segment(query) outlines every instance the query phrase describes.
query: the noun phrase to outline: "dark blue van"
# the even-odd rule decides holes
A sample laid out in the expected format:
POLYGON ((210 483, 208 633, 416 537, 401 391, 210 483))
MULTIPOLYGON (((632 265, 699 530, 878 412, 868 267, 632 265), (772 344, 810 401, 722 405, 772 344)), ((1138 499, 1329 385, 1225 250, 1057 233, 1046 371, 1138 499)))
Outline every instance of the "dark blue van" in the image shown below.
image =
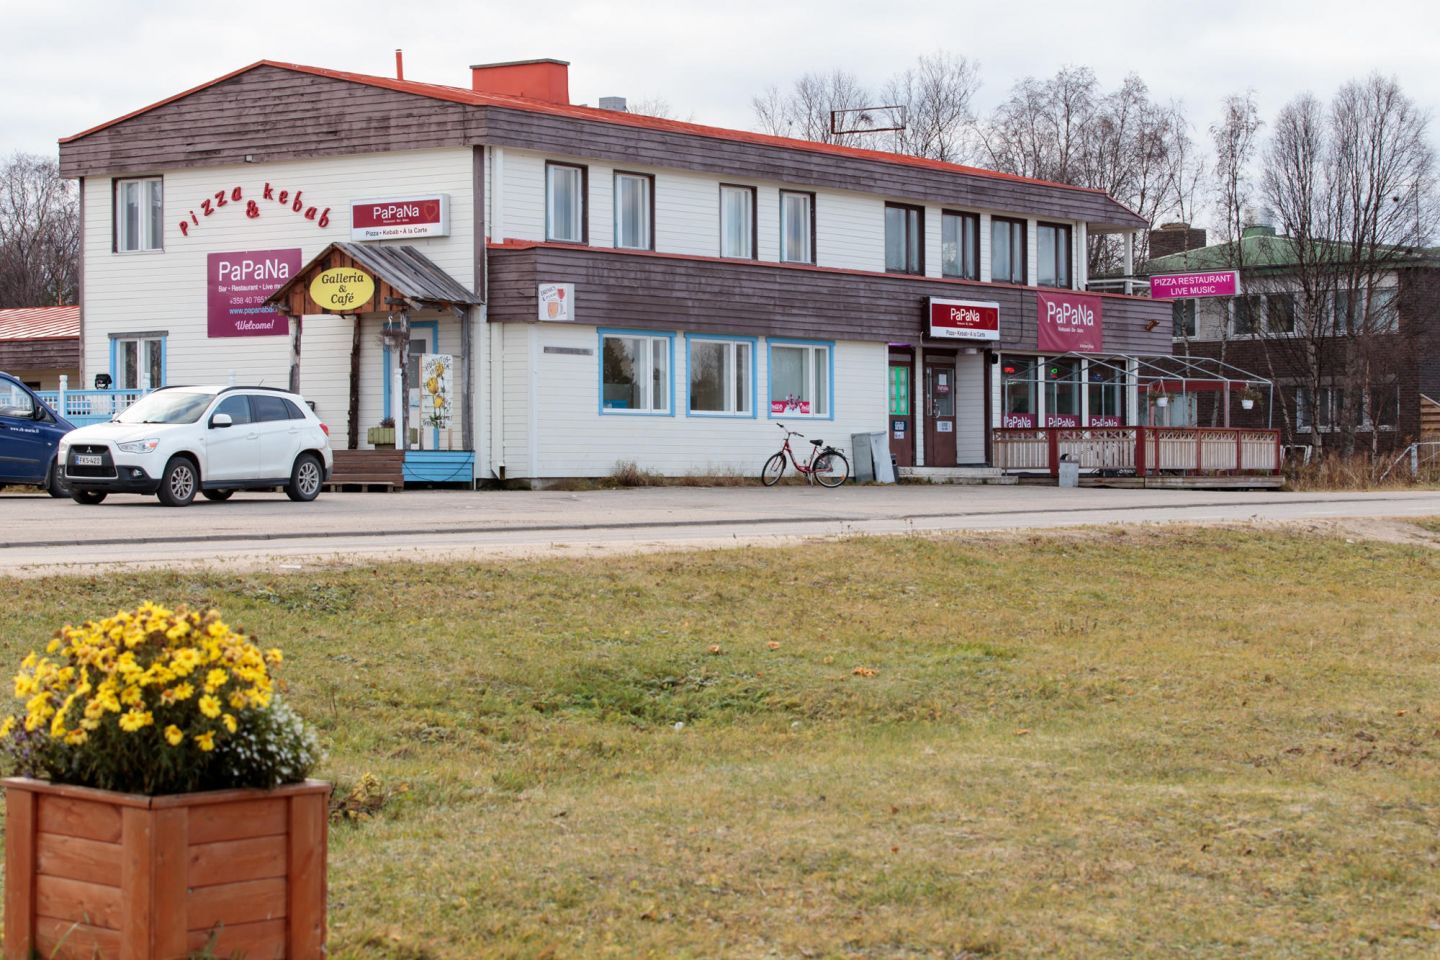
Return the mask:
POLYGON ((22 382, 0 371, 0 485, 13 484, 43 486, 53 497, 62 498, 70 495, 56 460, 57 450, 60 438, 74 428, 22 382))

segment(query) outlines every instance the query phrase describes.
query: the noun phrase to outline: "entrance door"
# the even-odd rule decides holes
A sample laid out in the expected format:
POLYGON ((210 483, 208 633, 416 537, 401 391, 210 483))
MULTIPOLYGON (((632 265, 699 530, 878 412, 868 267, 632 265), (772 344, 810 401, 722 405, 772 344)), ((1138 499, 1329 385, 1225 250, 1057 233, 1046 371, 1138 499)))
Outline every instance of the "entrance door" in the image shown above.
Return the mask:
POLYGON ((890 450, 898 466, 914 466, 913 410, 912 405, 912 364, 908 358, 891 357, 889 369, 889 413, 887 427, 890 439, 890 450))
POLYGON ((925 400, 926 406, 925 435, 925 457, 927 466, 954 466, 957 462, 957 455, 955 428, 956 424, 956 372, 953 357, 943 361, 925 364, 925 400))

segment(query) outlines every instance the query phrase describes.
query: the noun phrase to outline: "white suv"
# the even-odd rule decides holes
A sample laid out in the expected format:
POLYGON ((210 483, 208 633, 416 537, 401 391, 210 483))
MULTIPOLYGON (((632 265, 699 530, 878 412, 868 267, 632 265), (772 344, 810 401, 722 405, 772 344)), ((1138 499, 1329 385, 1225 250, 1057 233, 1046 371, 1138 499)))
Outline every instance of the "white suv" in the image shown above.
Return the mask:
POLYGON ((99 504, 111 492, 155 493, 165 506, 189 505, 197 492, 209 500, 227 500, 238 489, 283 487, 292 501, 313 501, 332 470, 333 458, 327 429, 298 394, 265 387, 170 387, 149 393, 109 422, 79 428, 63 436, 57 453, 74 500, 84 504, 99 504))

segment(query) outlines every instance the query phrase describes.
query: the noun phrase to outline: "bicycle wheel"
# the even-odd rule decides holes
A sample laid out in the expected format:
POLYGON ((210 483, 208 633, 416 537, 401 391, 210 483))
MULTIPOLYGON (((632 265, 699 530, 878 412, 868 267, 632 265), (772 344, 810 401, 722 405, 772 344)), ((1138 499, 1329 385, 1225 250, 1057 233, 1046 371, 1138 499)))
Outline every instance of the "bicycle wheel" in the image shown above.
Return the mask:
POLYGON ((841 486, 849 477, 849 464, 847 458, 838 451, 824 451, 817 457, 814 463, 812 475, 815 480, 827 488, 833 488, 841 486))
POLYGON ((767 460, 762 471, 761 478, 765 486, 774 486, 781 478, 786 468, 786 460, 783 453, 776 453, 767 460))

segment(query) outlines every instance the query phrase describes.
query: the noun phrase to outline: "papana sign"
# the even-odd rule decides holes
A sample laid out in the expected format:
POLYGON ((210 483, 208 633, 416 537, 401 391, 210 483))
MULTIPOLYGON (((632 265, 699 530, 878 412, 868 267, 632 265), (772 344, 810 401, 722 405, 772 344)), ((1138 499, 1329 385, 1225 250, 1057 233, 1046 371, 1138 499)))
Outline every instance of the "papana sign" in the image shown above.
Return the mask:
POLYGON ((225 337, 289 335, 289 320, 274 308, 265 305, 266 299, 301 269, 301 252, 299 248, 215 253, 207 255, 207 335, 212 338, 225 337))
POLYGON ((353 201, 351 205, 352 225, 352 240, 374 240, 449 235, 449 194, 432 194, 424 196, 389 198, 353 201))
POLYGON ((1017 429, 1027 429, 1036 427, 1036 415, 1031 413, 1018 413, 1012 412, 1003 414, 1001 424, 1002 428, 1017 429))
POLYGON ((1037 292, 1037 306, 1038 348, 1042 351, 1052 353, 1085 352, 1102 352, 1103 346, 1102 299, 1096 296, 1068 293, 1037 292))
POLYGON ((1000 340, 999 321, 999 302, 956 300, 929 298, 928 303, 930 336, 937 338, 989 341, 1000 340))

